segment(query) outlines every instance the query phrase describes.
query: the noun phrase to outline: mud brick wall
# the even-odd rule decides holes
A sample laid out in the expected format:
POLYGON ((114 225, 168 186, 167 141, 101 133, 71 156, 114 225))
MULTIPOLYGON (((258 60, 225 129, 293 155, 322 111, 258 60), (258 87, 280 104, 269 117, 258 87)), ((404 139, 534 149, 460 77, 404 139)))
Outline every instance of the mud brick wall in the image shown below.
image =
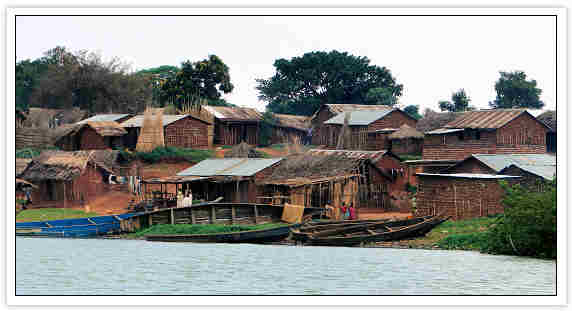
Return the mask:
POLYGON ((208 124, 192 117, 186 117, 170 124, 166 126, 164 131, 165 135, 164 140, 166 146, 173 146, 187 148, 208 148, 208 131, 207 133, 208 124))
POLYGON ((403 125, 406 124, 412 128, 416 128, 417 121, 407 115, 403 112, 399 110, 394 110, 387 115, 382 118, 375 121, 368 126, 368 131, 373 131, 382 129, 387 128, 393 128, 397 129, 403 125))
POLYGON ((408 138, 406 139, 395 139, 391 140, 389 149, 396 154, 421 154, 423 149, 423 139, 414 139, 408 138))
POLYGON ((503 213, 504 207, 501 202, 505 193, 497 179, 478 179, 456 178, 432 176, 418 176, 419 182, 417 196, 417 209, 415 214, 419 216, 424 216, 437 214, 441 214, 452 217, 452 220, 468 219, 503 213))
POLYGON ((335 116, 335 114, 326 109, 322 109, 318 114, 312 121, 313 130, 312 133, 312 145, 327 145, 327 130, 324 129, 323 123, 329 119, 335 116))
POLYGON ((423 151, 422 155, 423 159, 440 160, 462 160, 473 154, 486 154, 495 153, 496 143, 496 131, 480 131, 480 139, 475 139, 475 137, 466 137, 465 134, 463 140, 460 139, 460 133, 454 133, 443 135, 426 135, 424 140, 423 151))
POLYGON ((252 145, 258 145, 259 127, 257 123, 250 123, 244 122, 230 123, 217 120, 217 130, 215 135, 219 135, 214 139, 219 143, 225 145, 233 145, 240 144, 244 140, 247 144, 252 145), (246 136, 242 137, 244 133, 246 136))
POLYGON ((95 130, 90 127, 84 127, 79 135, 80 135, 80 150, 90 150, 107 149, 111 148, 107 145, 104 137, 99 135, 95 130))

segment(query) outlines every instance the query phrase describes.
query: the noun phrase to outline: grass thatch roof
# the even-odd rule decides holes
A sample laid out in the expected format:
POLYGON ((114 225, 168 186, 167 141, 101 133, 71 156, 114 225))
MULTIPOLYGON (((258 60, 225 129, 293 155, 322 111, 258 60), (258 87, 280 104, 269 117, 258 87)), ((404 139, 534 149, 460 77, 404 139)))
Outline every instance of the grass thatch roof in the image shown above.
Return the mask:
POLYGON ((557 126, 556 111, 546 111, 537 117, 537 119, 547 125, 552 131, 556 132, 557 126))
POLYGON ((67 181, 72 180, 81 175, 86 168, 88 164, 94 165, 110 173, 113 171, 108 167, 109 162, 109 158, 113 156, 113 151, 98 150, 96 151, 78 151, 74 152, 56 151, 45 151, 39 156, 32 161, 22 173, 20 177, 25 180, 36 181, 48 180, 67 181))
POLYGON ((399 129, 388 136, 389 139, 404 139, 411 138, 420 139, 424 138, 424 134, 411 127, 406 124, 403 124, 399 129))
POLYGON ((286 114, 280 114, 274 113, 273 115, 277 122, 276 126, 287 128, 291 128, 303 131, 308 131, 310 127, 309 117, 305 116, 292 115, 286 114))
POLYGON ((234 146, 230 151, 225 152, 224 157, 227 158, 264 158, 264 154, 258 151, 253 147, 244 142, 243 142, 238 145, 234 146))
POLYGON ((100 136, 121 136, 127 134, 127 131, 118 123, 114 121, 90 121, 86 124, 94 129, 100 136))
POLYGON ((16 177, 17 177, 25 170, 28 165, 32 160, 33 159, 21 158, 16 158, 16 162, 15 173, 16 177))
POLYGON ((463 113, 446 112, 444 113, 431 112, 426 114, 423 118, 418 121, 416 127, 417 130, 423 133, 437 129, 441 128, 447 124, 447 123, 451 122, 463 113))

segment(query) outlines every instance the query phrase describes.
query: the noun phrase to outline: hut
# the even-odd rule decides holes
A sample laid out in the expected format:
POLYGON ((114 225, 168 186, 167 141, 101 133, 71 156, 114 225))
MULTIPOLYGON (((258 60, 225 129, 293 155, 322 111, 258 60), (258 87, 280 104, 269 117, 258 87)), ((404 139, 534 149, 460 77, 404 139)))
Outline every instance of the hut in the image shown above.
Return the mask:
POLYGON ((258 151, 254 147, 249 145, 244 142, 241 143, 241 144, 234 146, 231 150, 224 153, 224 157, 227 158, 264 158, 265 156, 262 152, 258 151))
POLYGON ((411 160, 403 161, 403 164, 405 167, 407 179, 406 183, 410 186, 416 187, 419 183, 416 174, 421 173, 439 173, 448 168, 460 162, 456 160, 429 160, 421 159, 419 160, 411 160))
POLYGON ((113 188, 108 182, 108 176, 113 173, 111 168, 118 153, 112 151, 100 150, 92 151, 78 151, 74 152, 58 151, 45 151, 33 160, 21 174, 21 179, 28 180, 39 187, 32 192, 33 207, 66 207, 70 204, 78 204, 87 202, 102 194, 106 193, 113 188))
POLYGON ((556 115, 556 111, 546 111, 537 117, 537 119, 547 125, 550 129, 547 134, 546 137, 547 152, 552 153, 556 153, 556 141, 557 143, 556 134, 557 128, 556 115))
MULTIPOLYGON (((199 119, 189 115, 163 115, 162 120, 165 146, 170 146, 188 148, 208 148, 208 129, 209 123, 204 120, 199 119)), ((123 146, 130 149, 135 149, 137 145, 138 140, 144 121, 144 115, 137 115, 119 124, 126 129, 127 134, 123 136, 123 146)))
POLYGON ((262 120, 262 114, 253 108, 237 107, 209 106, 202 107, 215 117, 214 138, 214 144, 227 145, 235 145, 239 144, 243 141, 250 145, 259 145, 259 125, 262 120))
POLYGON ((72 127, 56 140, 55 144, 65 151, 87 150, 108 149, 113 149, 122 147, 122 136, 128 133, 119 123, 112 121, 88 121, 84 122, 78 123, 72 127))
POLYGON ((420 132, 406 124, 403 124, 398 130, 388 135, 388 139, 390 140, 390 149, 393 153, 400 154, 421 154, 422 152, 424 135, 420 132))
POLYGON ((351 157, 341 154, 334 154, 322 156, 316 156, 308 153, 287 157, 267 178, 258 183, 261 200, 271 200, 266 202, 290 203, 297 205, 302 205, 308 208, 321 208, 330 202, 335 206, 340 206, 342 202, 351 203, 357 208, 376 208, 385 210, 389 208, 388 203, 388 185, 392 178, 380 170, 367 158, 351 157))
POLYGON ((549 130, 548 126, 538 120, 525 110, 517 109, 494 109, 492 110, 484 110, 464 112, 454 120, 448 123, 442 128, 426 132, 423 147, 423 159, 442 160, 455 160, 460 161, 473 154, 515 154, 546 153, 546 135, 549 130))
POLYGON ((380 105, 366 105, 344 104, 324 104, 310 117, 310 126, 311 144, 316 145, 327 145, 328 138, 330 135, 328 131, 329 128, 324 126, 324 122, 342 113, 357 110, 381 110, 383 111, 388 110, 388 106, 380 105))
POLYGON ((417 173, 419 183, 416 198, 416 205, 415 216, 421 216, 436 215, 449 216, 454 220, 467 219, 503 213, 504 209, 502 202, 505 192, 498 181, 502 180, 507 181, 510 185, 518 180, 521 176, 464 173, 456 174, 445 174, 417 173))
POLYGON ((32 160, 33 159, 27 158, 16 158, 15 173, 16 177, 19 177, 24 170, 25 170, 28 165, 32 160))
POLYGON ((334 148, 338 145, 338 141, 345 123, 346 123, 350 131, 350 139, 349 146, 343 149, 366 150, 373 150, 390 149, 391 147, 388 136, 404 124, 414 127, 418 121, 406 113, 399 109, 386 106, 386 109, 366 110, 355 110, 339 114, 323 123, 322 129, 323 131, 322 135, 327 135, 325 145, 329 148, 334 148))
POLYGON ((294 144, 307 144, 307 137, 310 126, 309 117, 285 114, 279 114, 273 113, 276 122, 273 129, 270 141, 271 144, 279 144, 283 143, 294 144))
POLYGON ((283 159, 281 158, 268 158, 264 159, 256 158, 217 158, 203 160, 197 164, 178 173, 176 177, 205 177, 203 182, 193 184, 192 192, 207 200, 223 197, 223 202, 248 203, 256 203, 257 195, 256 183, 270 175, 283 159))
POLYGON ((75 124, 81 124, 89 122, 94 122, 111 121, 119 123, 121 123, 134 116, 131 114, 98 114, 78 122, 75 124))

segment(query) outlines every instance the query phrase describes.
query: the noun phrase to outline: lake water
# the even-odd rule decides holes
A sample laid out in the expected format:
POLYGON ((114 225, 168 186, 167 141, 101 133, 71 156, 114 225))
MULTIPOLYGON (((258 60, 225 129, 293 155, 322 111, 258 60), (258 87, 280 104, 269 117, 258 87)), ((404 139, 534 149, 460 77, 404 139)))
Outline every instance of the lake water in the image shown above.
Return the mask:
POLYGON ((28 238, 18 237, 16 245, 16 295, 23 295, 214 295, 218 294, 245 295, 316 295, 533 295, 555 295, 556 261, 504 256, 485 255, 475 252, 378 248, 351 248, 272 245, 167 243, 136 240, 71 239, 28 238))

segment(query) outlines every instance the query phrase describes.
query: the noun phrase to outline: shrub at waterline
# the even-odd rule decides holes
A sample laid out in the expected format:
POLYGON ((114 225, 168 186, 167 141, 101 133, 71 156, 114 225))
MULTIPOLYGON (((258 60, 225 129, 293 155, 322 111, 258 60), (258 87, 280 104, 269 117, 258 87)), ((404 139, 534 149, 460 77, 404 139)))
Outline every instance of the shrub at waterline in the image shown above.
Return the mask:
POLYGON ((177 224, 173 225, 169 224, 163 224, 155 225, 149 228, 137 232, 132 236, 141 237, 145 235, 156 234, 205 234, 226 233, 255 230, 268 229, 290 225, 285 223, 265 223, 267 224, 253 225, 222 225, 210 224, 206 225, 200 224, 177 224))
POLYGON ((547 183, 543 192, 532 192, 525 188, 518 185, 511 187, 503 185, 507 193, 502 203, 506 205, 505 213, 496 225, 491 228, 487 235, 487 242, 481 250, 488 253, 526 256, 556 259, 556 214, 557 208, 556 181, 547 183))
POLYGON ((82 210, 75 210, 63 208, 43 208, 39 209, 30 209, 21 211, 16 217, 16 222, 23 222, 44 221, 66 219, 92 217, 99 216, 95 213, 87 213, 82 210))

